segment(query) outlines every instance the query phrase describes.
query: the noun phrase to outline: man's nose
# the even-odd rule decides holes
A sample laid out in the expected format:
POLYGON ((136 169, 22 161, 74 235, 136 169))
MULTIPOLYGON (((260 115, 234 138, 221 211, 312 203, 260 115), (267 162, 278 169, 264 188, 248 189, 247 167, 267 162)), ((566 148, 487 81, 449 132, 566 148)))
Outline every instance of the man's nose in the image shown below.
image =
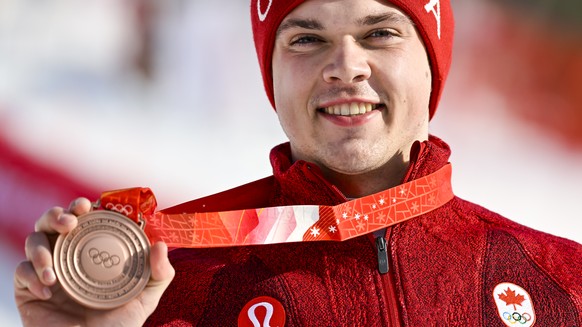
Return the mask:
POLYGON ((365 50, 354 40, 350 38, 346 38, 331 51, 328 62, 323 71, 323 77, 326 82, 333 83, 340 81, 346 83, 353 83, 360 82, 369 78, 371 74, 371 68, 368 62, 368 57, 365 50))

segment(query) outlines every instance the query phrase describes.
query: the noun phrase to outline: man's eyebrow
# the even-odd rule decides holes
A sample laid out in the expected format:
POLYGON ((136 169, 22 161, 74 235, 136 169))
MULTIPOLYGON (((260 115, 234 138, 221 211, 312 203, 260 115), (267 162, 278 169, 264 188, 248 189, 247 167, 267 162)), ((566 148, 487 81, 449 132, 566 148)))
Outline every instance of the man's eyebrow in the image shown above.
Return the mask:
MULTIPOLYGON (((415 24, 408 17, 401 14, 392 12, 373 15, 368 15, 364 17, 357 20, 356 23, 360 25, 373 25, 387 21, 390 22, 402 23, 414 26, 415 24)), ((306 29, 315 30, 324 30, 324 26, 317 20, 313 19, 303 19, 291 18, 282 22, 277 30, 276 35, 277 37, 283 32, 288 29, 297 27, 306 29)))
POLYGON ((290 18, 281 23, 281 24, 277 30, 276 34, 277 36, 286 30, 292 28, 297 27, 306 29, 317 30, 323 30, 324 28, 322 24, 318 21, 313 19, 298 19, 290 18))
POLYGON ((368 15, 364 17, 357 20, 357 24, 362 25, 373 25, 384 22, 389 22, 402 23, 414 26, 415 25, 410 18, 404 15, 398 13, 392 12, 383 13, 374 15, 368 15))

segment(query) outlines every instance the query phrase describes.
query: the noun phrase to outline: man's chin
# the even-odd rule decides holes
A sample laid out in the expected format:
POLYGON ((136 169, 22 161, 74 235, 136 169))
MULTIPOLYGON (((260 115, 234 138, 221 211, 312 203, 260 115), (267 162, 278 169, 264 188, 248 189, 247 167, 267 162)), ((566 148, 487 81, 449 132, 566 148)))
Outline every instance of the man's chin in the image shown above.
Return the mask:
POLYGON ((327 162, 326 167, 327 169, 343 175, 354 176, 368 173, 375 170, 383 165, 371 161, 363 159, 364 160, 358 160, 353 157, 349 157, 351 158, 346 158, 327 162))

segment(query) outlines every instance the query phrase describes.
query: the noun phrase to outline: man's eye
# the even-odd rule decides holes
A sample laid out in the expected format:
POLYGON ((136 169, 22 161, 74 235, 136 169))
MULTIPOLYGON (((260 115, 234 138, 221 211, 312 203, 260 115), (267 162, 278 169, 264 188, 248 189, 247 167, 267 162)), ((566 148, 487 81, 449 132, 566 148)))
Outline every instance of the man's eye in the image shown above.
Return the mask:
POLYGON ((392 37, 396 35, 397 34, 392 31, 387 29, 379 29, 381 30, 376 30, 372 32, 368 35, 368 37, 377 38, 388 38, 392 37))
POLYGON ((290 45, 307 45, 319 42, 321 41, 320 39, 314 36, 310 36, 308 35, 306 36, 300 36, 295 38, 291 40, 290 45))

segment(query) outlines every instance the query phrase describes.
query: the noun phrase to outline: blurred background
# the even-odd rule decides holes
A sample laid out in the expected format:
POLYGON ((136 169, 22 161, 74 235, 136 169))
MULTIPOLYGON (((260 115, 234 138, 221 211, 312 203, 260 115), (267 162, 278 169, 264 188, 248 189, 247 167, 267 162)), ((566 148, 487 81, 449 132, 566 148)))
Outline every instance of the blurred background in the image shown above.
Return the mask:
MULTIPOLYGON (((13 269, 24 257, 23 242, 39 215, 54 205, 66 206, 77 195, 96 199, 101 191, 136 186, 152 187, 161 208, 227 189, 271 174, 267 156, 271 147, 286 140, 265 95, 252 41, 247 1, 141 0, 0 0, 0 260, 0 315, 3 326, 20 326, 12 294, 13 269)), ((431 132, 447 141, 453 149, 454 193, 531 227, 582 243, 582 3, 578 0, 483 0, 467 1, 453 0, 457 23, 453 65, 439 110, 432 122, 431 132)))

